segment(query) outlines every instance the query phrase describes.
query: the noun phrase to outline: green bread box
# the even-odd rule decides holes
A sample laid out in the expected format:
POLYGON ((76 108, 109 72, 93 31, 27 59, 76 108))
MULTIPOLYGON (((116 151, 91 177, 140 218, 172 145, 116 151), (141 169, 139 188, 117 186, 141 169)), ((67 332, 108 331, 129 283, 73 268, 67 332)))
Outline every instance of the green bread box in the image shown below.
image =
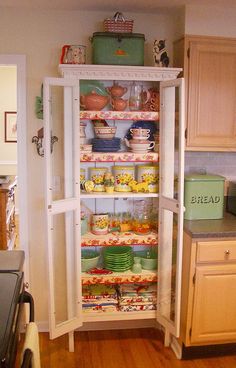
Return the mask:
POLYGON ((193 174, 185 176, 184 201, 185 210, 184 217, 186 220, 209 219, 219 219, 223 217, 224 201, 224 184, 225 178, 221 176, 217 175, 212 175, 193 174))
POLYGON ((92 64, 115 65, 125 65, 144 66, 144 44, 145 38, 144 34, 132 33, 124 33, 102 32, 94 32, 91 40, 92 44, 92 64))

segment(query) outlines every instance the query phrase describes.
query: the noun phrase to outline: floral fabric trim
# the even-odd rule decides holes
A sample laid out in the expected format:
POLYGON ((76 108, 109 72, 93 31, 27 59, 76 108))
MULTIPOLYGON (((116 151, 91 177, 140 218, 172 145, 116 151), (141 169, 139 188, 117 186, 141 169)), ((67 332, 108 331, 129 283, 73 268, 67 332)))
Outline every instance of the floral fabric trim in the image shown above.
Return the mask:
POLYGON ((100 235, 102 236, 91 234, 93 233, 86 233, 86 234, 82 236, 81 242, 81 246, 103 246, 138 245, 157 245, 158 241, 158 236, 157 232, 153 231, 147 235, 137 235, 132 232, 128 232, 120 233, 116 232, 110 233, 106 235, 100 235))
POLYGON ((154 121, 159 120, 159 112, 155 111, 80 111, 80 119, 104 119, 125 120, 145 120, 154 121))
POLYGON ((80 157, 81 162, 158 162, 158 153, 156 152, 139 153, 127 152, 114 152, 116 153, 109 152, 105 153, 99 152, 93 152, 89 153, 85 152, 81 152, 80 157))

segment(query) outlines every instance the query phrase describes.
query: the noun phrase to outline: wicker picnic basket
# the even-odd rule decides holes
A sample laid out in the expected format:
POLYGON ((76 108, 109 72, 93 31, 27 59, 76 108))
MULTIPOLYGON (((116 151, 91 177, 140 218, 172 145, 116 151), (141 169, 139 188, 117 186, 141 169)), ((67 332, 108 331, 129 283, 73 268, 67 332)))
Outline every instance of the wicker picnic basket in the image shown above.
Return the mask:
POLYGON ((113 18, 108 18, 104 20, 104 28, 105 32, 127 33, 132 33, 133 29, 133 20, 126 20, 121 12, 116 12, 113 18))

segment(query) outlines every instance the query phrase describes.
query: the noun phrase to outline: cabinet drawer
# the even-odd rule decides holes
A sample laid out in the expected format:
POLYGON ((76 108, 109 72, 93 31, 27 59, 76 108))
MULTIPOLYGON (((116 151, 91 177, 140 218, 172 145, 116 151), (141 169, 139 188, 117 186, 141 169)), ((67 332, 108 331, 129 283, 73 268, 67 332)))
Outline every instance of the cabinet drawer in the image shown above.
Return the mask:
POLYGON ((232 261, 236 261, 236 241, 214 241, 210 242, 198 242, 197 245, 197 262, 213 262, 232 261))

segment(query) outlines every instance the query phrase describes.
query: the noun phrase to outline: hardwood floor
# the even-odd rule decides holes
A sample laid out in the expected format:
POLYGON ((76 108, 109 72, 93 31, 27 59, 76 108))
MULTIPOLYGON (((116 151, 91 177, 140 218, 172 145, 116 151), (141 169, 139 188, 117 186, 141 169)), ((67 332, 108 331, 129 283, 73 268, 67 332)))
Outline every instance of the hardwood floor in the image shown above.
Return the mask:
MULTIPOLYGON (((50 341, 47 333, 40 333, 41 368, 60 368, 64 367, 77 368, 236 368, 236 351, 234 355, 188 360, 178 360, 172 350, 163 346, 162 337, 159 331, 151 328, 141 329, 77 332, 75 334, 75 353, 68 352, 68 335, 50 341)), ((19 368, 19 356, 16 363, 16 368, 19 368)), ((20 344, 22 347, 22 338, 20 344)))

